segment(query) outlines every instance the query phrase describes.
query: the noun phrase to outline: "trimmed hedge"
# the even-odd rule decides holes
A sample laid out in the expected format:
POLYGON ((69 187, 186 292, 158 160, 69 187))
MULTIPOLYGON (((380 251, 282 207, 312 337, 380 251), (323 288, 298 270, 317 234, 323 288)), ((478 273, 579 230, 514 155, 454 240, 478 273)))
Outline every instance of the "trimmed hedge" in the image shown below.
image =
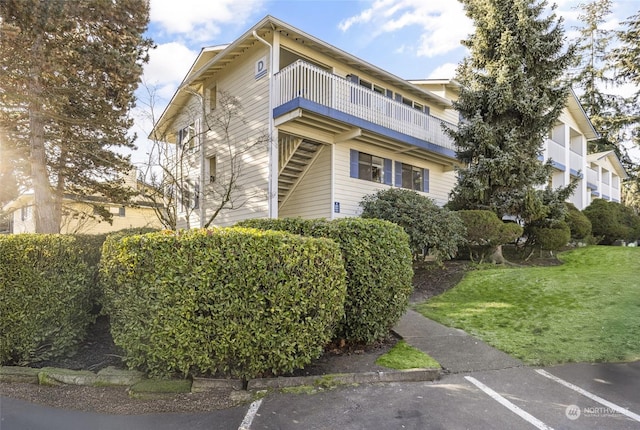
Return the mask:
POLYGON ((95 319, 90 313, 92 305, 89 283, 90 274, 81 249, 71 235, 21 234, 17 235, 0 236, 0 339, 0 364, 25 364, 59 357, 71 353, 84 338, 87 326, 95 319))
POLYGON ((588 207, 583 210, 584 215, 588 217, 592 224, 592 232, 594 236, 602 238, 601 244, 610 245, 619 240, 623 240, 629 242, 635 241, 640 239, 640 217, 631 207, 627 207, 619 203, 615 202, 606 201, 602 199, 595 199, 588 207))
POLYGON ((302 367, 321 355, 342 316, 346 290, 344 269, 338 246, 330 240, 307 238, 280 232, 265 232, 252 229, 228 228, 213 230, 191 230, 183 232, 163 232, 120 238, 109 236, 105 242, 100 273, 105 292, 105 309, 110 317, 113 341, 125 351, 125 363, 153 375, 164 376, 178 372, 184 374, 220 374, 251 378, 265 373, 282 374, 302 367))
POLYGON ((559 250, 568 244, 571 237, 571 232, 567 223, 563 221, 556 221, 549 227, 536 227, 532 228, 532 233, 535 237, 535 246, 542 250, 553 251, 559 250))
POLYGON ((473 252, 478 251, 482 260, 493 252, 497 246, 513 242, 523 235, 523 228, 515 223, 506 223, 499 219, 494 212, 486 210, 461 210, 456 212, 463 222, 466 228, 470 256, 472 256, 473 252))
POLYGON ((457 254, 459 246, 465 245, 465 227, 457 213, 437 206, 433 200, 412 190, 397 188, 382 189, 373 194, 364 196, 360 204, 363 210, 360 217, 370 219, 372 218, 386 220, 401 226, 410 237, 410 246, 416 258, 421 255, 432 255, 441 260, 451 259, 457 254))
POLYGON ((143 227, 141 228, 135 228, 123 229, 115 232, 95 234, 78 234, 74 235, 77 244, 83 251, 82 255, 84 260, 87 264, 90 271, 90 285, 92 298, 95 309, 101 305, 102 299, 102 292, 99 287, 99 265, 101 258, 103 244, 109 235, 116 235, 116 237, 123 237, 129 235, 143 234, 158 231, 158 229, 143 227))
POLYGON ((239 225, 263 229, 281 230, 312 237, 325 237, 334 240, 340 245, 347 274, 347 297, 345 305, 345 316, 335 336, 349 341, 370 344, 384 337, 404 313, 408 304, 408 299, 413 289, 412 280, 413 275, 411 251, 409 245, 409 237, 401 227, 390 222, 376 219, 346 218, 330 221, 322 219, 306 220, 298 218, 283 219, 254 219, 242 221, 239 225))
POLYGON ((569 227, 571 232, 571 238, 575 240, 582 240, 591 237, 592 233, 592 224, 588 217, 583 213, 572 203, 565 203, 567 209, 567 213, 565 220, 569 227))

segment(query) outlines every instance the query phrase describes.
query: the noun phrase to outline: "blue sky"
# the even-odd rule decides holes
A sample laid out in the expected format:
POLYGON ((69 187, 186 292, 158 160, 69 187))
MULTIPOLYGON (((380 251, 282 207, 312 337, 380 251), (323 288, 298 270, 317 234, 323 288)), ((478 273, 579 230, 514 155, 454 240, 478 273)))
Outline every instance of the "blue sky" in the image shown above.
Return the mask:
MULTIPOLYGON (((156 115, 160 113, 177 88, 202 47, 230 43, 266 15, 271 15, 360 58, 405 79, 442 78, 452 77, 457 63, 467 54, 459 41, 474 31, 472 25, 465 15, 461 4, 454 0, 187 0, 151 0, 151 20, 147 35, 157 43, 157 48, 150 53, 150 63, 145 67, 144 80, 157 94, 156 115)), ((613 0, 613 12, 607 23, 607 28, 618 29, 622 21, 640 10, 640 0, 613 0)), ((569 39, 574 36, 579 12, 576 8, 581 0, 556 0, 559 15, 565 18, 564 28, 569 39)), ((144 136, 149 130, 148 122, 138 121, 138 134, 144 136)), ((144 95, 138 93, 142 103, 144 95)))

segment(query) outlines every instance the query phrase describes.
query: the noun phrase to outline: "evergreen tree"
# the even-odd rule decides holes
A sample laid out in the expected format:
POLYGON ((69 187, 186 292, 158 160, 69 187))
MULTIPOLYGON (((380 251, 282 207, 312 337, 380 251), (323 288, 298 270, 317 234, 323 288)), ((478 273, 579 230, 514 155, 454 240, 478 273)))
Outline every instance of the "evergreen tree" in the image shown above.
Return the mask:
MULTIPOLYGON (((637 89, 635 93, 629 96, 626 101, 626 113, 628 120, 627 124, 631 130, 631 141, 640 150, 640 11, 629 18, 622 24, 626 27, 616 33, 621 44, 613 53, 613 59, 616 69, 619 73, 618 77, 624 81, 634 84, 637 89)), ((631 179, 625 183, 625 187, 623 191, 623 197, 625 204, 630 205, 640 211, 640 166, 627 159, 625 166, 631 179)))
MULTIPOLYGON (((54 233, 59 231, 63 209, 62 200, 65 193, 85 195, 99 194, 114 202, 124 202, 128 196, 121 179, 123 173, 131 168, 129 158, 115 150, 133 147, 134 136, 127 136, 132 120, 127 116, 134 103, 134 94, 151 41, 143 37, 149 18, 149 6, 147 0, 63 0, 51 1, 29 0, 3 0, 0 4, 0 70, 0 126, 7 134, 7 144, 29 162, 29 171, 23 173, 34 192, 36 232, 54 233)), ((103 210, 101 214, 108 219, 108 213, 103 210)))
MULTIPOLYGON (((450 206, 454 209, 484 209, 493 211, 501 218, 506 214, 519 216, 528 222, 546 218, 551 210, 546 206, 550 199, 538 189, 548 182, 552 166, 540 162, 544 139, 565 106, 570 89, 568 83, 562 81, 562 77, 574 59, 573 47, 565 51, 562 21, 552 12, 547 14, 547 1, 525 0, 462 0, 467 14, 474 21, 476 30, 463 44, 469 48, 471 54, 463 60, 458 70, 458 80, 462 83, 459 99, 453 104, 463 118, 458 129, 449 131, 458 146, 458 158, 468 166, 458 171, 459 179, 452 192, 450 206)), ((566 194, 566 190, 559 190, 558 199, 566 194)))
POLYGON ((625 107, 628 102, 624 97, 606 92, 606 91, 622 84, 622 76, 614 71, 619 68, 612 57, 610 47, 616 40, 616 33, 602 28, 607 18, 611 13, 612 0, 594 0, 589 3, 581 4, 582 13, 579 17, 583 24, 578 30, 580 35, 575 41, 577 48, 578 60, 578 67, 572 76, 572 80, 579 94, 581 104, 600 136, 598 139, 589 142, 589 152, 598 152, 614 150, 627 171, 631 172, 634 167, 633 163, 624 144, 628 139, 627 128, 634 120, 625 107))

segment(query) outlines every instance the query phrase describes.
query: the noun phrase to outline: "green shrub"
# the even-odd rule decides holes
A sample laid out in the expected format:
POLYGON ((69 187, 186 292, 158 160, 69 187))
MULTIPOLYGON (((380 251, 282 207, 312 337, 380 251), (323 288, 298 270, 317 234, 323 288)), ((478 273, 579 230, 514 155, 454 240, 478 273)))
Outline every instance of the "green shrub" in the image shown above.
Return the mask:
POLYGON ((347 218, 330 221, 322 219, 310 220, 294 219, 257 219, 242 221, 239 225, 263 229, 283 230, 308 236, 330 238, 338 243, 342 252, 347 273, 347 295, 344 320, 337 331, 336 336, 352 342, 372 343, 384 337, 403 314, 408 304, 408 298, 412 291, 412 258, 407 234, 397 225, 381 220, 354 218, 347 218))
POLYGON ((640 216, 637 215, 632 208, 626 207, 619 203, 606 201, 601 199, 595 199, 588 207, 584 209, 583 213, 588 217, 592 224, 592 231, 594 236, 602 237, 601 243, 605 245, 613 244, 616 240, 633 241, 640 239, 640 216))
POLYGON ((90 314, 91 306, 88 268, 82 257, 82 252, 72 236, 61 235, 21 234, 0 237, 0 339, 0 364, 10 363, 25 364, 59 357, 73 352, 79 342, 84 339, 87 326, 94 320, 90 314))
POLYGON ((192 230, 178 233, 164 232, 120 238, 109 236, 105 242, 100 273, 105 292, 105 307, 110 319, 114 342, 124 350, 126 363, 154 375, 165 376, 170 373, 221 374, 250 378, 266 373, 279 374, 301 368, 323 352, 342 316, 346 289, 344 268, 338 246, 330 240, 309 238, 281 232, 267 232, 251 229, 230 228, 213 230, 192 230))
POLYGON ((465 233, 464 225, 456 213, 439 207, 430 199, 420 195, 416 191, 398 188, 390 188, 364 197, 360 204, 363 209, 361 217, 382 219, 400 225, 410 237, 410 247, 415 256, 430 253, 440 259, 449 259, 455 256, 459 246, 465 243, 464 237, 465 233))
POLYGON ((504 244, 513 242, 521 236, 523 232, 522 227, 515 223, 506 223, 499 219, 494 212, 486 210, 462 210, 456 212, 464 224, 467 233, 466 237, 471 256, 475 252, 479 252, 481 260, 495 251, 496 247, 504 244))
POLYGON ((535 246, 542 250, 551 251, 555 251, 559 250, 568 244, 571 236, 571 232, 569 227, 565 221, 555 221, 548 227, 533 227, 531 231, 534 236, 535 234, 535 246))
POLYGON ((123 229, 115 232, 96 234, 78 234, 74 236, 79 247, 83 250, 82 255, 84 260, 87 264, 90 271, 90 281, 89 281, 91 296, 94 305, 94 309, 100 306, 102 301, 102 293, 99 287, 99 265, 101 258, 103 244, 109 235, 115 235, 118 237, 154 232, 159 230, 151 228, 143 227, 141 228, 135 228, 123 229))
POLYGON ((575 240, 583 240, 590 237, 592 234, 592 223, 586 215, 576 208, 576 206, 571 203, 565 203, 567 210, 567 214, 565 220, 569 227, 571 232, 571 238, 575 240))

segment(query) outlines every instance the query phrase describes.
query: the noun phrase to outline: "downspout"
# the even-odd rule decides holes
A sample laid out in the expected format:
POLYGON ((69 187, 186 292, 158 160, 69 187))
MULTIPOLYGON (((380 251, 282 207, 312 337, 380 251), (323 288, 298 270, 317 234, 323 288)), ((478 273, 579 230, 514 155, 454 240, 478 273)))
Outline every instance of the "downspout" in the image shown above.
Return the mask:
POLYGON ((268 183, 268 218, 278 218, 277 195, 277 182, 278 178, 277 153, 274 149, 273 136, 274 127, 273 112, 273 76, 272 71, 274 66, 273 47, 269 42, 259 36, 254 29, 253 35, 258 41, 268 46, 269 50, 268 94, 268 159, 268 174, 269 178, 268 183))

